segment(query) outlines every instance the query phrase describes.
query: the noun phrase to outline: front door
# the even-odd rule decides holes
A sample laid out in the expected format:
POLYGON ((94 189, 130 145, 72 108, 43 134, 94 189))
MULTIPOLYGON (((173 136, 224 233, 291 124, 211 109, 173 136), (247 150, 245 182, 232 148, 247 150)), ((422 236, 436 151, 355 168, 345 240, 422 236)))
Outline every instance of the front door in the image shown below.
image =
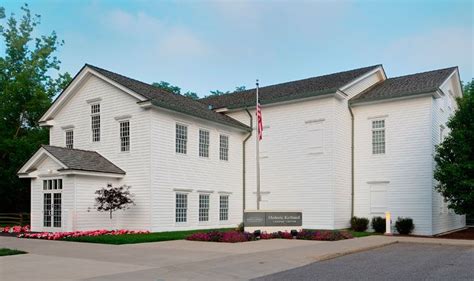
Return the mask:
POLYGON ((43 180, 43 226, 46 231, 60 231, 62 226, 62 179, 49 179, 47 180, 43 180))

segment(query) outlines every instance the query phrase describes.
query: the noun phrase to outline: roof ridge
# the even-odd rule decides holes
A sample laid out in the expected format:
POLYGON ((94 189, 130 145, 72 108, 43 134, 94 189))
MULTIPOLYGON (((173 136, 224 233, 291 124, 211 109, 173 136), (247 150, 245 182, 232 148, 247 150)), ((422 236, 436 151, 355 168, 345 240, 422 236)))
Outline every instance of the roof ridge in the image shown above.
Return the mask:
MULTIPOLYGON (((339 75, 341 74, 364 69, 373 69, 377 67, 382 66, 382 64, 378 64, 374 65, 363 67, 346 70, 327 74, 300 79, 288 81, 280 83, 268 85, 263 87, 258 88, 263 89, 268 87, 279 86, 285 85, 297 82, 301 82, 317 78, 320 78, 335 75, 339 75)), ((255 88, 250 88, 252 89, 247 89, 242 91, 227 93, 221 95, 211 96, 205 97, 198 100, 202 101, 214 98, 228 96, 235 94, 237 94, 255 90, 255 88)))
POLYGON ((122 74, 112 71, 99 67, 86 63, 85 65, 89 67, 98 69, 102 71, 105 71, 124 78, 137 82, 157 90, 160 91, 161 91, 167 94, 175 95, 177 95, 173 93, 166 90, 152 85, 152 84, 126 76, 122 74))
POLYGON ((387 78, 386 80, 402 78, 406 78, 412 76, 429 73, 441 71, 452 69, 453 71, 459 67, 457 66, 453 66, 451 67, 442 68, 440 69, 430 70, 419 72, 414 73, 410 74, 403 75, 387 78))
POLYGON ((155 86, 114 72, 88 64, 84 65, 88 67, 104 76, 142 96, 156 105, 166 108, 170 110, 205 119, 215 122, 222 123, 228 126, 239 127, 237 128, 248 130, 248 126, 230 117, 212 110, 209 107, 198 100, 194 100, 180 94, 175 94, 167 91, 155 86), (183 111, 183 108, 187 108, 191 111, 183 111))

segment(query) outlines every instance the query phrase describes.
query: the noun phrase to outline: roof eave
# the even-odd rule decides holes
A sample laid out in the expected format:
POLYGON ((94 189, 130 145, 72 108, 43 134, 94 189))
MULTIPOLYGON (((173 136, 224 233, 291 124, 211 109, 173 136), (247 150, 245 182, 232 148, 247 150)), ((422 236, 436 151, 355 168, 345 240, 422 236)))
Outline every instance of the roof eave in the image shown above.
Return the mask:
POLYGON ((433 98, 437 98, 441 97, 442 93, 438 88, 437 90, 427 91, 417 93, 413 93, 411 94, 398 97, 381 98, 375 99, 370 99, 358 101, 349 101, 349 105, 352 107, 353 106, 368 105, 380 103, 385 102, 389 102, 402 100, 421 97, 428 96, 432 96, 433 98))
MULTIPOLYGON (((299 102, 305 100, 323 97, 326 97, 332 95, 337 95, 338 89, 329 89, 324 91, 312 92, 303 94, 297 97, 288 96, 275 99, 270 101, 260 100, 260 103, 262 106, 267 105, 276 105, 289 102, 299 102)), ((247 108, 252 108, 256 106, 255 102, 251 104, 249 103, 245 103, 232 106, 227 106, 226 108, 230 111, 231 110, 237 110, 247 108)), ((225 107, 219 107, 214 110, 225 108, 225 107)))
POLYGON ((229 127, 234 127, 232 128, 238 129, 242 131, 249 132, 253 129, 243 124, 240 126, 236 124, 235 125, 230 123, 217 120, 200 116, 196 114, 192 114, 188 112, 180 111, 176 110, 175 108, 171 108, 163 105, 154 100, 150 100, 145 102, 144 101, 144 106, 149 106, 151 105, 159 108, 178 113, 186 115, 191 116, 204 120, 222 125, 229 127))

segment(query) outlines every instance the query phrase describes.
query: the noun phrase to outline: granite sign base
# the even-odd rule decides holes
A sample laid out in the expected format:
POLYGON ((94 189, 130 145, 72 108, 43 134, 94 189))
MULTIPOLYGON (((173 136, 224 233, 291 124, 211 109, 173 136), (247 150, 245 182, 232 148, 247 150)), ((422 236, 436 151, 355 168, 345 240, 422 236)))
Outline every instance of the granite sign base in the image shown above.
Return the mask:
POLYGON ((302 229, 302 212, 294 211, 270 210, 249 210, 244 212, 244 225, 245 231, 252 232, 256 230, 269 233, 273 232, 284 231, 298 230, 298 231, 302 229))

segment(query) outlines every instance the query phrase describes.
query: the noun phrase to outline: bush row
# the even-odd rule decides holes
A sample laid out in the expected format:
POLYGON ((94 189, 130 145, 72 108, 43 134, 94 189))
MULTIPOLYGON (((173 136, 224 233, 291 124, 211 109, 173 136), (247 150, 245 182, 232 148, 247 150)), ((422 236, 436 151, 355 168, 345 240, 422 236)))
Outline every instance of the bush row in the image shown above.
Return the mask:
MULTIPOLYGON (((407 235, 411 233, 415 226, 412 219, 408 218, 399 217, 395 223, 395 228, 399 234, 407 235)), ((352 230, 360 232, 366 231, 368 227, 369 221, 367 218, 357 217, 354 216, 350 222, 352 230)), ((380 233, 384 233, 386 229, 386 222, 385 218, 379 217, 373 217, 371 221, 371 225, 375 232, 380 233)))
POLYGON ((186 240, 196 241, 219 242, 224 242, 231 243, 253 241, 260 239, 266 240, 267 239, 295 239, 306 240, 329 241, 334 241, 353 238, 353 237, 348 231, 328 230, 306 230, 298 231, 294 237, 290 232, 280 232, 268 233, 264 232, 259 235, 247 232, 241 232, 236 230, 232 231, 221 232, 215 231, 195 233, 187 237, 186 240))

